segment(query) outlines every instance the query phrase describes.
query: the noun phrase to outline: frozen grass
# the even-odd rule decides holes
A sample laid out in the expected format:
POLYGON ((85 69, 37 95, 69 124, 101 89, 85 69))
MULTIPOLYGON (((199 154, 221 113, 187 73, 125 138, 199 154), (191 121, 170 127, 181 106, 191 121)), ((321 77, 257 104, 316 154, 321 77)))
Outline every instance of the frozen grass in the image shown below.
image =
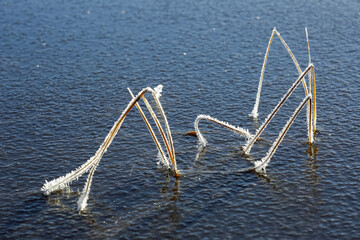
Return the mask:
MULTIPOLYGON (((85 173, 90 172, 89 174, 78 203, 78 210, 80 211, 84 210, 87 205, 87 201, 90 190, 93 175, 103 155, 107 150, 120 128, 126 117, 131 110, 138 102, 142 97, 145 101, 144 95, 148 92, 152 93, 152 95, 160 111, 165 123, 166 131, 166 136, 161 129, 163 139, 166 144, 171 162, 172 168, 175 176, 181 175, 177 168, 174 149, 169 125, 159 99, 161 87, 157 87, 157 92, 148 86, 138 93, 138 95, 132 98, 128 105, 119 118, 114 124, 107 136, 93 157, 92 157, 81 166, 69 173, 65 175, 48 182, 46 181, 41 190, 45 195, 49 195, 50 193, 64 188, 69 185, 72 181, 76 180, 85 173)), ((153 138, 158 149, 163 154, 164 154, 157 138, 153 138)), ((154 132, 148 123, 147 119, 144 119, 152 136, 154 132)), ((155 114, 151 109, 148 108, 153 117, 155 114)), ((166 161, 164 156, 164 162, 167 167, 166 161)), ((144 113, 141 111, 139 107, 139 112, 144 113)))
POLYGON ((291 95, 299 84, 302 83, 305 93, 305 98, 299 107, 285 126, 265 157, 260 161, 255 162, 254 170, 259 171, 264 171, 274 153, 296 117, 306 102, 307 106, 307 116, 308 140, 309 144, 312 144, 314 140, 314 134, 316 130, 316 97, 315 74, 315 70, 314 66, 311 62, 310 47, 307 29, 305 28, 306 39, 307 43, 309 59, 308 67, 303 72, 301 69, 295 57, 290 48, 277 30, 274 27, 268 44, 260 76, 256 98, 253 110, 249 115, 257 119, 259 115, 258 110, 265 69, 271 45, 275 35, 279 38, 283 45, 286 49, 294 63, 299 75, 298 79, 293 84, 274 108, 265 119, 261 126, 259 127, 254 135, 250 134, 248 130, 233 126, 226 122, 220 121, 207 115, 199 115, 196 119, 194 124, 197 137, 201 146, 205 147, 207 143, 206 139, 201 133, 198 127, 199 122, 202 118, 211 121, 243 135, 248 139, 243 147, 243 149, 245 154, 249 154, 253 145, 257 140, 283 105, 291 95), (309 75, 309 87, 306 83, 306 75, 309 75))
MULTIPOLYGON (((170 128, 166 116, 159 99, 162 91, 162 84, 154 89, 147 87, 140 91, 136 96, 129 90, 132 99, 113 126, 94 156, 93 156, 78 168, 65 175, 45 183, 41 189, 44 195, 48 195, 55 191, 63 189, 84 174, 89 172, 88 177, 78 201, 78 211, 86 209, 92 181, 95 171, 99 164, 102 157, 110 145, 120 129, 126 117, 135 105, 139 111, 159 152, 160 163, 168 169, 173 171, 175 177, 179 177, 180 173, 177 166, 174 147, 170 128), (144 112, 138 102, 142 99, 154 122, 159 132, 163 144, 166 148, 166 153, 144 112), (162 118, 165 126, 165 131, 152 107, 145 97, 145 93, 150 93, 154 100, 162 118)), ((316 97, 315 74, 314 66, 311 62, 310 49, 307 29, 305 29, 308 49, 309 61, 308 67, 302 71, 294 55, 278 31, 274 28, 271 35, 265 55, 260 77, 255 104, 250 116, 257 118, 261 91, 266 64, 270 49, 271 44, 275 35, 277 35, 292 59, 296 67, 299 74, 298 78, 293 84, 266 118, 255 134, 251 134, 248 130, 230 124, 207 115, 198 115, 194 122, 195 132, 200 144, 200 150, 197 155, 196 159, 204 152, 203 149, 207 146, 207 142, 205 138, 199 130, 199 124, 200 120, 206 120, 224 127, 245 137, 247 141, 243 147, 244 153, 249 154, 252 147, 276 114, 301 82, 305 92, 305 97, 283 128, 265 156, 260 161, 254 161, 254 166, 237 170, 236 172, 243 172, 254 171, 261 172, 266 171, 266 168, 291 125, 303 107, 307 104, 307 120, 309 145, 313 143, 316 126, 316 97), (306 75, 309 75, 308 87, 306 84, 306 75)), ((218 173, 218 171, 208 171, 202 173, 218 173)))

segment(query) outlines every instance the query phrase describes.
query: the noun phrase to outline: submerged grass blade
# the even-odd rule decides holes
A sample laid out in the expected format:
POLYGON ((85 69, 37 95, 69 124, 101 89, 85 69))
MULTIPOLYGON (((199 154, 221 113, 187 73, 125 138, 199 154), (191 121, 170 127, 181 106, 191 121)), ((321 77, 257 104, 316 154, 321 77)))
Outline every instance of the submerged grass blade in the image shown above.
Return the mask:
POLYGON ((206 140, 201 133, 198 126, 200 121, 200 120, 204 119, 220 125, 238 133, 246 137, 246 138, 250 138, 253 137, 247 129, 245 129, 231 125, 229 123, 222 121, 219 120, 208 115, 198 115, 194 123, 195 131, 198 139, 201 145, 204 147, 207 145, 207 141, 206 140))
POLYGON ((292 93, 310 70, 314 68, 314 67, 311 63, 306 69, 293 84, 292 87, 290 87, 288 91, 273 110, 267 117, 264 122, 258 130, 254 137, 250 139, 247 142, 243 148, 246 155, 250 152, 251 148, 257 139, 261 134, 281 107, 290 96, 292 93))
POLYGON ((303 108, 307 101, 311 99, 311 96, 306 96, 295 111, 279 134, 279 135, 273 144, 268 151, 266 155, 262 160, 254 162, 255 168, 255 170, 259 172, 264 171, 265 171, 267 166, 269 163, 271 158, 275 152, 276 152, 277 148, 283 139, 286 133, 287 132, 302 108, 303 108))

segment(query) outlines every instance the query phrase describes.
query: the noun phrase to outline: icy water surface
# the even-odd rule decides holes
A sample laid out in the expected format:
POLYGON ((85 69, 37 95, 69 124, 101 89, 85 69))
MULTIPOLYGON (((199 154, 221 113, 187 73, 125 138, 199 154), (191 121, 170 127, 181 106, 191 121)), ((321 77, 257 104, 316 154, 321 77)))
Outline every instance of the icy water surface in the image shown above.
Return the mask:
MULTIPOLYGON (((155 239, 163 238, 180 239, 299 238, 310 239, 360 239, 359 133, 360 5, 358 1, 279 1, 270 3, 264 1, 0 1, 0 8, 0 197, 0 239, 155 239), (273 26, 277 28, 293 51, 303 70, 308 64, 307 47, 304 28, 308 26, 312 59, 316 69, 318 109, 318 131, 315 143, 310 147, 307 143, 305 109, 301 112, 272 159, 266 174, 244 173, 219 173, 250 166, 249 159, 242 156, 243 138, 206 121, 199 124, 210 144, 196 162, 197 140, 185 134, 193 129, 193 122, 198 114, 208 114, 254 132, 296 78, 297 71, 279 39, 274 39, 265 75, 258 122, 247 116, 252 110, 264 55, 273 26), (161 100, 172 130, 179 170, 192 170, 185 176, 177 179, 157 166, 157 150, 137 110, 131 112, 101 162, 95 174, 87 210, 80 215, 77 211, 77 201, 86 177, 81 178, 64 191, 45 197, 39 192, 43 183, 73 170, 92 156, 130 99, 127 87, 136 92, 147 86, 154 87, 161 83, 165 86, 161 100), (220 171, 210 175, 205 171, 220 171)), ((251 158, 256 160, 262 157, 304 95, 304 90, 299 87, 265 132, 262 140, 253 147, 251 158)))

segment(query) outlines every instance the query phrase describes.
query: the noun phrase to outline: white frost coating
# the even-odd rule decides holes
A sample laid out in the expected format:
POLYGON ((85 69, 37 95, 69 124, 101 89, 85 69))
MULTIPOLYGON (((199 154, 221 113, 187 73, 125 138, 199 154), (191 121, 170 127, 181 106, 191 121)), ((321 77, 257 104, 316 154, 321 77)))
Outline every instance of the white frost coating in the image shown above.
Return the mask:
MULTIPOLYGON (((68 186, 72 181, 76 180, 85 173, 89 171, 89 170, 93 165, 96 159, 96 155, 92 157, 86 162, 78 168, 65 175, 48 182, 49 181, 45 181, 45 184, 42 186, 41 191, 42 191, 44 195, 48 195, 52 192, 63 189, 64 188, 68 186)), ((98 153, 100 149, 96 152, 98 153)))
POLYGON ((166 166, 169 170, 170 168, 171 170, 169 161, 165 154, 163 154, 160 152, 158 152, 157 157, 158 161, 157 164, 160 165, 166 166))
POLYGON ((163 87, 163 85, 159 84, 161 85, 159 85, 156 87, 154 89, 155 94, 158 99, 161 99, 159 98, 163 95, 161 95, 163 87))
POLYGON ((164 153, 158 152, 158 157, 160 160, 162 165, 168 167, 166 168, 171 169, 170 164, 168 159, 164 153))
POLYGON ((246 129, 242 129, 244 128, 234 126, 226 122, 222 121, 219 120, 208 115, 198 115, 196 119, 195 118, 194 126, 196 133, 198 139, 201 146, 202 145, 204 148, 207 144, 207 142, 206 140, 201 133, 198 126, 201 119, 205 119, 223 126, 244 136, 247 138, 251 138, 254 136, 246 129))
POLYGON ((164 152, 160 152, 159 150, 157 157, 158 161, 159 160, 158 164, 160 164, 161 163, 164 167, 165 165, 167 169, 171 169, 169 161, 164 152))
POLYGON ((264 157, 260 160, 254 162, 255 168, 255 170, 259 172, 266 171, 266 168, 270 161, 277 148, 283 139, 286 133, 297 116, 302 108, 303 108, 306 102, 310 99, 311 99, 311 96, 306 96, 295 111, 279 134, 277 138, 269 149, 265 157, 264 157))
POLYGON ((89 195, 91 185, 92 181, 92 178, 96 169, 98 165, 99 161, 94 165, 89 174, 86 182, 82 191, 82 193, 77 203, 78 205, 78 211, 82 211, 86 208, 87 204, 87 202, 89 195))

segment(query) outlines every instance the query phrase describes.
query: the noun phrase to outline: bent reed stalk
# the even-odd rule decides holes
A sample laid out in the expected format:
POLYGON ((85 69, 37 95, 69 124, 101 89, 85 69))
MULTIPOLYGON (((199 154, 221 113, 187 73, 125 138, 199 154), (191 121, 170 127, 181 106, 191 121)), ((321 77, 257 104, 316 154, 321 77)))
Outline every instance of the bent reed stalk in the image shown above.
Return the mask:
MULTIPOLYGON (((260 97, 262 86, 265 70, 266 65, 270 50, 271 45, 274 37, 275 35, 276 34, 288 52, 294 63, 300 75, 302 71, 294 55, 289 47, 278 31, 274 28, 271 35, 268 45, 265 55, 263 64, 262 68, 258 87, 258 91, 256 96, 256 100, 252 111, 249 115, 255 118, 257 118, 259 114, 258 113, 258 108, 260 100, 260 97)), ((308 93, 307 87, 305 82, 303 79, 303 84, 305 92, 305 95, 309 94, 308 93)))
POLYGON ((82 165, 76 169, 69 173, 64 176, 55 179, 49 182, 45 181, 45 183, 41 189, 44 195, 48 195, 53 192, 64 188, 68 186, 72 181, 76 180, 85 173, 91 170, 89 174, 88 178, 78 202, 78 210, 81 211, 85 209, 88 196, 90 191, 90 187, 94 173, 102 157, 107 150, 120 128, 126 117, 131 110, 142 97, 148 92, 152 93, 153 96, 160 110, 161 114, 164 119, 167 131, 168 141, 170 145, 169 148, 172 155, 171 158, 173 171, 175 176, 179 176, 180 174, 176 164, 174 148, 172 144, 171 134, 164 111, 158 98, 159 93, 155 91, 152 88, 148 87, 142 90, 134 97, 132 99, 117 121, 114 124, 104 141, 99 148, 93 157, 92 157, 82 165))
POLYGON ((246 137, 247 138, 252 138, 253 136, 254 135, 250 134, 249 130, 234 126, 226 122, 222 121, 219 120, 208 115, 198 115, 194 123, 194 126, 197 138, 198 138, 200 143, 204 148, 207 144, 207 142, 206 140, 201 133, 198 126, 201 119, 207 120, 220 125, 229 129, 246 137))

